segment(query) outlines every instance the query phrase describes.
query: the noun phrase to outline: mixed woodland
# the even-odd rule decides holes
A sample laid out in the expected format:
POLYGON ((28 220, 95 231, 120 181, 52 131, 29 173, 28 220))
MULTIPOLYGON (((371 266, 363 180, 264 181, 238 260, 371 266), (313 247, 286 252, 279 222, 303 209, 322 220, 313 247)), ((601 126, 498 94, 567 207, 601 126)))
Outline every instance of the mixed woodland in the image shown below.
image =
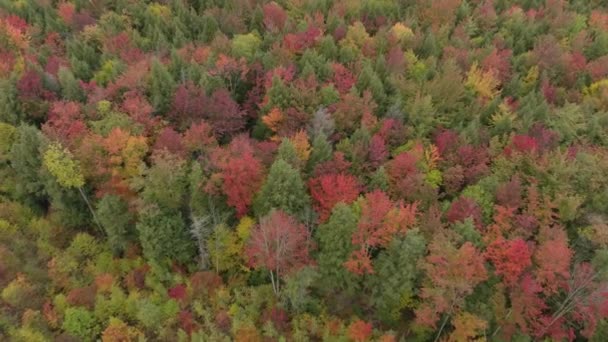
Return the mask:
POLYGON ((608 4, 597 0, 0 0, 0 341, 226 341, 249 342, 300 341, 608 341, 608 4))

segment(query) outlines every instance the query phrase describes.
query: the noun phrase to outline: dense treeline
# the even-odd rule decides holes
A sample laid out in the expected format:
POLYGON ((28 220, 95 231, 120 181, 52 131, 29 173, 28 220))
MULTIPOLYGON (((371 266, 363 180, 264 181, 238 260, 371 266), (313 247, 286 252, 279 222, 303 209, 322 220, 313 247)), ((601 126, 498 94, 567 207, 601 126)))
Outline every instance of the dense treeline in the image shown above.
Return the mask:
POLYGON ((608 9, 601 0, 170 0, 160 1, 106 0, 0 0, 0 341, 459 341, 608 340, 608 9))

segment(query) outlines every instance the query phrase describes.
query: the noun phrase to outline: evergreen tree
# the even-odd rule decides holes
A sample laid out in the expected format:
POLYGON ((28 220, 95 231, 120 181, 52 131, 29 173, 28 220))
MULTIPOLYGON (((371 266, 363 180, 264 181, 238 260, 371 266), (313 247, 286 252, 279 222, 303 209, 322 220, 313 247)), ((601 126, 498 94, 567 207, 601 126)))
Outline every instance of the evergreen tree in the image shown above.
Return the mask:
POLYGON ((132 234, 130 230, 133 219, 132 215, 128 210, 127 204, 119 197, 115 195, 106 195, 98 203, 96 212, 99 220, 106 233, 108 242, 113 252, 118 255, 126 250, 129 241, 132 234))
POLYGON ((167 68, 156 58, 152 63, 149 86, 148 89, 151 103, 158 113, 166 113, 172 104, 173 95, 175 86, 175 82, 167 68))
POLYGON ((140 219, 136 226, 144 255, 147 259, 159 265, 167 265, 172 261, 176 261, 180 263, 187 263, 193 259, 195 252, 194 242, 180 213, 175 211, 167 210, 162 210, 155 206, 149 206, 140 213, 140 219))
POLYGON ((297 217, 303 217, 307 209, 310 205, 310 198, 306 192, 306 188, 299 172, 287 162, 282 159, 277 159, 271 167, 266 180, 256 198, 254 202, 254 209, 258 217, 266 215, 273 209, 278 209, 282 210, 288 214, 297 217))

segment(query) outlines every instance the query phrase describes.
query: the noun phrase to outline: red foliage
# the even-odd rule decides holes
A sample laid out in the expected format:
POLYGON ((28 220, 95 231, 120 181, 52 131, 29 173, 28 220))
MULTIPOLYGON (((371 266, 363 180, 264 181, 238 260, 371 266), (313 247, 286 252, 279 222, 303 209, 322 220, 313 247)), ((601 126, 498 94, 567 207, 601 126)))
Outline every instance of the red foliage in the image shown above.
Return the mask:
POLYGON ((496 194, 497 204, 501 206, 513 208, 519 208, 522 204, 522 190, 521 183, 518 177, 513 177, 510 181, 500 185, 497 189, 496 194))
POLYGON ((449 130, 442 130, 435 136, 435 145, 441 155, 447 154, 449 152, 453 152, 459 144, 459 138, 456 132, 449 130))
POLYGON ((177 88, 173 98, 173 103, 170 115, 176 122, 179 128, 180 127, 188 126, 191 122, 200 120, 203 116, 205 107, 208 100, 204 90, 196 86, 191 82, 187 82, 181 85, 177 88))
POLYGON ((430 280, 429 284, 422 288, 421 297, 424 301, 416 311, 416 321, 423 326, 435 327, 441 314, 447 312, 452 313, 464 304, 464 300, 467 295, 471 294, 476 286, 487 279, 487 274, 482 255, 470 242, 466 242, 458 248, 442 233, 438 233, 429 246, 429 254, 422 266, 430 280))
POLYGON ((231 97, 229 92, 225 89, 218 89, 212 95, 204 117, 209 121, 216 135, 220 137, 233 135, 245 127, 246 120, 245 113, 240 108, 238 104, 231 97))
POLYGON ((279 31, 283 29, 285 25, 287 19, 287 15, 284 9, 274 1, 263 6, 264 22, 265 27, 270 31, 279 31))
POLYGON ((332 82, 334 86, 341 94, 345 94, 349 92, 353 85, 355 84, 356 80, 355 76, 346 68, 342 64, 334 63, 330 66, 332 66, 333 73, 332 82))
POLYGON ((153 149, 155 153, 159 153, 163 151, 167 151, 177 156, 184 157, 185 155, 185 149, 183 144, 181 135, 174 130, 170 127, 164 127, 160 132, 156 139, 153 149))
POLYGON ((191 293, 195 296, 203 294, 209 296, 213 296, 217 290, 223 285, 223 278, 214 272, 209 271, 195 272, 190 278, 191 293))
POLYGON ((311 262, 309 252, 311 243, 308 229, 303 225, 287 214, 279 210, 275 210, 265 217, 261 219, 259 224, 252 229, 250 238, 245 251, 250 266, 257 268, 263 267, 276 272, 277 276, 297 270, 311 262))
POLYGON ((193 331, 198 330, 198 326, 194 319, 194 318, 193 314, 189 311, 183 310, 179 312, 179 322, 182 329, 189 335, 193 332, 193 331))
POLYGON ((235 155, 229 159, 226 163, 221 166, 222 170, 223 190, 227 197, 227 204, 234 207, 236 209, 238 217, 244 216, 247 212, 255 194, 261 185, 264 176, 262 170, 262 165, 258 159, 249 150, 243 153, 235 155))
POLYGON ((345 160, 344 154, 341 152, 334 152, 333 159, 328 161, 323 162, 316 166, 314 173, 316 177, 326 174, 347 173, 351 165, 349 161, 345 160))
POLYGON ((539 295, 542 290, 541 286, 528 274, 524 274, 518 285, 514 287, 510 295, 512 315, 511 320, 515 326, 513 326, 510 322, 506 322, 505 327, 505 336, 510 337, 518 328, 521 333, 535 335, 543 329, 551 318, 542 313, 547 309, 547 305, 539 295))
POLYGON ((407 152, 403 152, 395 157, 393 160, 388 163, 387 171, 392 188, 391 189, 395 196, 402 198, 407 198, 408 195, 413 193, 416 185, 416 177, 419 173, 417 167, 418 159, 414 154, 407 152))
POLYGON ((333 208, 336 204, 341 202, 349 204, 357 199, 361 187, 356 178, 352 175, 340 173, 341 174, 328 174, 310 179, 309 184, 310 192, 314 202, 314 206, 319 215, 320 222, 325 222, 329 217, 333 208))
POLYGON ((353 246, 358 247, 351 255, 345 266, 350 272, 357 274, 373 273, 373 269, 371 265, 371 260, 370 249, 374 247, 386 247, 396 234, 403 234, 416 222, 417 208, 417 203, 405 206, 401 203, 394 205, 385 193, 379 190, 376 190, 367 194, 361 204, 361 216, 356 230, 352 236, 352 242, 353 246))
POLYGON ((271 321, 274 327, 279 331, 284 332, 288 330, 290 326, 290 323, 288 313, 283 309, 277 307, 273 307, 265 312, 264 317, 264 321, 271 321))
POLYGON ((505 155, 510 156, 515 152, 517 152, 525 154, 529 154, 533 153, 538 150, 538 144, 535 138, 531 137, 527 135, 515 135, 512 139, 511 144, 505 148, 505 155))
POLYGON ((285 35, 283 40, 283 44, 287 49, 293 53, 298 53, 303 51, 308 48, 312 47, 316 42, 318 38, 322 36, 322 31, 317 27, 313 25, 309 25, 306 31, 301 32, 293 34, 294 33, 289 33, 285 35))
POLYGON ((483 147, 475 147, 471 145, 465 145, 460 147, 459 147, 456 153, 452 158, 455 158, 458 164, 462 166, 464 171, 465 183, 469 184, 473 183, 489 171, 488 165, 489 163, 489 158, 487 149, 483 147))
POLYGON ((179 284, 167 290, 167 292, 169 297, 180 301, 185 299, 187 295, 187 289, 185 285, 183 284, 179 284))
POLYGON ((350 324, 348 328, 348 337, 357 342, 361 342, 366 341, 371 337, 373 328, 372 324, 361 320, 357 320, 350 324))
POLYGON ((372 138, 369 145, 369 154, 368 158, 372 167, 377 167, 383 164, 386 159, 387 159, 388 155, 388 151, 383 137, 379 134, 375 134, 372 138))
POLYGON ((532 254, 524 240, 520 238, 512 240, 507 240, 500 238, 488 245, 486 252, 486 258, 492 262, 495 268, 495 273, 500 276, 502 276, 504 281, 507 286, 515 286, 520 276, 526 269, 532 265, 531 258, 532 254))
POLYGON ((83 306, 91 310, 95 305, 96 295, 96 289, 95 285, 90 286, 72 289, 68 294, 66 299, 69 304, 73 306, 83 306))
POLYGON ((158 118, 152 118, 153 108, 144 96, 143 96, 138 92, 134 91, 130 91, 124 94, 124 100, 120 109, 125 112, 136 122, 143 125, 148 133, 152 132, 159 121, 158 118))
POLYGON ((547 228, 543 227, 540 232, 540 243, 534 254, 534 260, 536 265, 535 274, 538 283, 542 286, 544 294, 548 295, 557 293, 559 289, 567 286, 566 282, 570 277, 570 263, 574 252, 568 247, 568 238, 566 232, 560 227, 547 228))
POLYGON ((204 121, 199 122, 191 125, 189 129, 184 133, 183 138, 183 143, 186 150, 190 152, 201 151, 208 147, 212 147, 217 145, 217 141, 213 135, 212 130, 209 124, 204 121))
POLYGON ((49 136, 64 143, 65 145, 70 146, 78 139, 82 138, 86 134, 87 130, 86 124, 84 123, 81 111, 80 104, 76 102, 70 102, 58 101, 53 103, 50 109, 47 122, 43 125, 42 130, 49 136))
POLYGON ((446 215, 447 220, 452 223, 459 222, 464 222, 467 218, 471 218, 478 229, 482 228, 482 214, 481 209, 477 203, 473 200, 469 198, 465 197, 460 197, 452 203, 452 204, 446 215))
POLYGON ((71 3, 67 2, 62 3, 57 6, 58 15, 67 25, 72 25, 74 17, 75 11, 75 5, 71 3))
POLYGON ((501 82, 505 82, 509 79, 511 71, 511 67, 510 62, 512 55, 512 51, 508 49, 502 50, 494 48, 490 54, 483 60, 482 64, 483 68, 487 71, 495 71, 495 74, 501 82))

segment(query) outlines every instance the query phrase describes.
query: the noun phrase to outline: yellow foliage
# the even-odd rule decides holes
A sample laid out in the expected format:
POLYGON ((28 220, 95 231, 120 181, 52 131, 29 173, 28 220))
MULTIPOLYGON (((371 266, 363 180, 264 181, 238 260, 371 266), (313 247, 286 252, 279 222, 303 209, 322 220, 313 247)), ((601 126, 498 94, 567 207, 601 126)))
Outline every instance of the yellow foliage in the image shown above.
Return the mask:
POLYGON ((460 342, 461 341, 485 341, 484 333, 483 333, 487 326, 487 322, 484 320, 474 315, 467 312, 463 312, 455 317, 452 323, 453 323, 455 329, 449 337, 448 341, 460 342))
POLYGON ((239 223, 236 228, 236 232, 239 239, 243 242, 247 241, 249 238, 251 229, 255 222, 252 218, 248 216, 245 216, 240 219, 239 223))
POLYGON ((305 162, 309 159, 311 151, 311 147, 307 135, 304 131, 300 131, 294 135, 291 139, 292 142, 296 151, 297 156, 301 161, 305 162))
POLYGON ((471 66, 469 73, 468 71, 466 85, 474 89, 478 94, 487 99, 492 99, 500 93, 498 89, 500 83, 492 71, 485 72, 479 68, 476 63, 471 66))
POLYGON ((398 40, 398 41, 402 42, 411 38, 414 37, 414 33, 411 29, 400 22, 398 22, 390 29, 390 33, 394 35, 398 40))
POLYGON ((279 125, 283 122, 284 118, 284 116, 280 109, 275 107, 266 115, 262 117, 262 122, 271 130, 276 133, 278 130, 279 125))

